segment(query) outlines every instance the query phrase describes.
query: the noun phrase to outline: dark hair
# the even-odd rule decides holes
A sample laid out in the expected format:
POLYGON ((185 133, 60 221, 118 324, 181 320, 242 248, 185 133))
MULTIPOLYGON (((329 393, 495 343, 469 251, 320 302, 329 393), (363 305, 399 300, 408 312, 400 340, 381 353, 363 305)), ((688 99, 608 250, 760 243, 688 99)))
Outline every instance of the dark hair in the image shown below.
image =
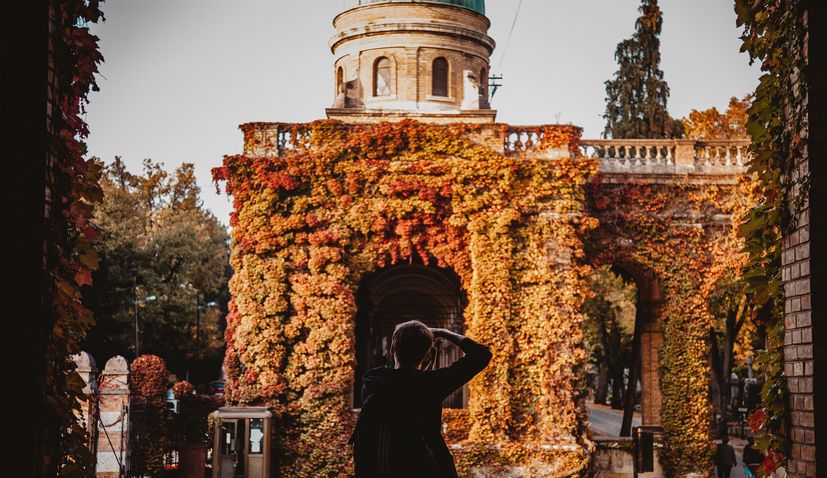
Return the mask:
POLYGON ((421 322, 416 320, 412 320, 397 325, 392 338, 391 347, 391 352, 401 367, 406 368, 415 368, 423 361, 433 345, 434 341, 433 334, 427 326, 421 322))

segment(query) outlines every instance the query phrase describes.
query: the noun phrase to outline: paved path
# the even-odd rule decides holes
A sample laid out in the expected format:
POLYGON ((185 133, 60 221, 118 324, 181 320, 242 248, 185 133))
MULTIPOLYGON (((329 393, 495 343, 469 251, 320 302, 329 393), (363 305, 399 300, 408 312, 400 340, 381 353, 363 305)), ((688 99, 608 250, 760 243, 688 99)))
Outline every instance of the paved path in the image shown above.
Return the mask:
MULTIPOLYGON (((593 434, 603 436, 619 436, 622 423, 623 414, 623 410, 615 410, 603 405, 597 405, 592 402, 587 402, 588 419, 590 423, 590 428, 593 434)), ((632 426, 640 426, 641 422, 640 413, 636 411, 633 416, 632 426)))

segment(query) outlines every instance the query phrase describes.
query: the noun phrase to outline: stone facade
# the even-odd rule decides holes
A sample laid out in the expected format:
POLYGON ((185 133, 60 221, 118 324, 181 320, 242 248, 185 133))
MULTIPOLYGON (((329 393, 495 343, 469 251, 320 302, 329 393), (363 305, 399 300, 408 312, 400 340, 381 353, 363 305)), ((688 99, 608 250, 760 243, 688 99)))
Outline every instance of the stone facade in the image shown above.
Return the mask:
POLYGON ((335 103, 327 112, 329 117, 349 122, 384 121, 406 117, 441 118, 445 121, 493 122, 497 113, 489 108, 488 95, 489 58, 496 44, 487 34, 490 23, 485 16, 470 9, 441 3, 389 2, 364 5, 345 11, 334 19, 336 33, 329 43, 335 57, 333 70, 335 103), (437 64, 441 60, 447 69, 442 77, 437 64))

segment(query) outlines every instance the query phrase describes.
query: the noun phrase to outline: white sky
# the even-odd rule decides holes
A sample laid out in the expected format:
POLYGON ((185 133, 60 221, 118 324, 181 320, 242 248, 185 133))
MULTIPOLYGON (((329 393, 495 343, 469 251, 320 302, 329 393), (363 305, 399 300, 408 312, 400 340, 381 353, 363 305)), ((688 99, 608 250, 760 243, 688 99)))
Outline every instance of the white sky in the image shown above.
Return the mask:
MULTIPOLYGON (((87 116, 91 131, 88 142, 90 154, 108 161, 120 154, 135 173, 144 157, 163 162, 170 171, 184 162, 194 162, 205 203, 225 225, 232 205, 226 195, 216 195, 209 169, 221 164, 223 155, 241 152, 242 136, 237 125, 254 121, 306 122, 324 117, 324 109, 332 104, 332 55, 326 43, 333 34, 332 19, 342 8, 344 0, 107 0, 103 5, 106 21, 92 29, 100 38, 105 62, 101 65, 100 92, 92 94, 87 116)), ((492 101, 499 121, 515 124, 572 123, 585 128, 584 137, 598 138, 604 126, 604 83, 616 70, 613 54, 617 43, 633 34, 639 0, 524 0, 511 43, 503 60, 503 51, 519 0, 487 0, 487 13, 493 24, 489 33, 499 44, 491 60, 492 72, 504 74, 503 86, 492 101)), ((739 97, 754 90, 759 76, 758 65, 749 66, 747 54, 741 54, 732 0, 660 0, 664 16, 660 64, 671 89, 669 109, 673 117, 685 117, 691 109, 725 108, 731 95, 739 97)))

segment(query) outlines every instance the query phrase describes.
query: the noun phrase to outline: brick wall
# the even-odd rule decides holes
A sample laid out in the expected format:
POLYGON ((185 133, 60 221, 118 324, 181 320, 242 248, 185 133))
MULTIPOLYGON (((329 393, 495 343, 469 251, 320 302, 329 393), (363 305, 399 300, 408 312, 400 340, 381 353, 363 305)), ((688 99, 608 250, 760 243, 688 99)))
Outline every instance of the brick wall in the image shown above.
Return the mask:
MULTIPOLYGON (((827 141, 825 89, 827 78, 822 68, 808 70, 810 133, 807 153, 799 161, 797 175, 810 174, 809 200, 801 211, 795 230, 783 239, 783 272, 785 303, 784 371, 787 377, 791 430, 790 458, 787 469, 790 477, 817 477, 817 462, 821 462, 822 476, 827 468, 827 433, 827 346, 827 324, 825 320, 825 273, 827 250, 825 227, 827 220, 827 177, 824 170, 827 157, 827 141)), ((810 64, 825 64, 824 43, 827 38, 815 39, 824 34, 824 29, 810 29, 809 57, 810 64)), ((808 2, 809 23, 824 22, 824 2, 808 2)))

